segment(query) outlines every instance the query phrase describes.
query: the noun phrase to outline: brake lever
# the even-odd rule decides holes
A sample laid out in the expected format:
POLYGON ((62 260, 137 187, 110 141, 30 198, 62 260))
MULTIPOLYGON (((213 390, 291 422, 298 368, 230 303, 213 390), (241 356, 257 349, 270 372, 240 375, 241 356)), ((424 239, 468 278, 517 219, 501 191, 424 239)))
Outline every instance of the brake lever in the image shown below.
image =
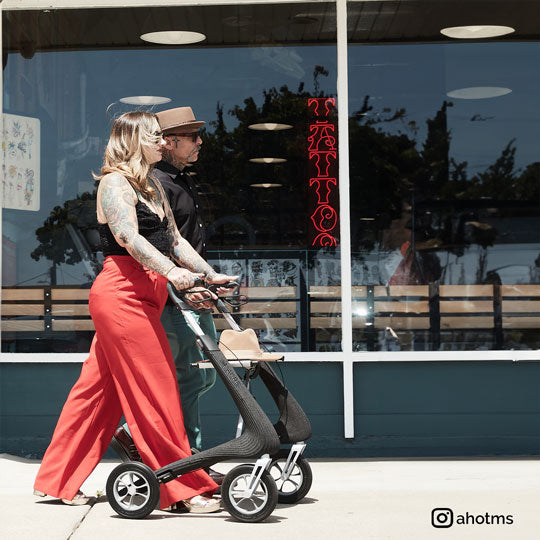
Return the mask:
POLYGON ((207 289, 214 293, 216 293, 219 288, 234 289, 238 287, 239 286, 238 282, 232 281, 230 281, 224 284, 212 284, 207 286, 207 289))
POLYGON ((233 308, 237 308, 248 303, 249 302, 249 298, 245 295, 238 295, 240 296, 232 297, 224 297, 220 299, 223 301, 233 308))

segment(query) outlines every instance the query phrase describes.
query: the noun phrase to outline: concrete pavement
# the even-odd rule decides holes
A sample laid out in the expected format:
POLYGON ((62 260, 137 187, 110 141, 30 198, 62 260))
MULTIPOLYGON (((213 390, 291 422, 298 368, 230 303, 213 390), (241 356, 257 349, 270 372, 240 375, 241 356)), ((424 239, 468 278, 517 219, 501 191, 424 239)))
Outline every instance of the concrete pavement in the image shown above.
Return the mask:
MULTIPOLYGON (((249 524, 234 522, 225 511, 208 515, 175 514, 157 510, 144 520, 126 520, 117 516, 102 495, 108 474, 118 463, 110 461, 102 462, 83 486, 83 492, 98 496, 93 506, 69 507, 51 498, 39 499, 32 496, 32 484, 40 462, 0 454, 0 539, 5 540, 77 540, 207 538, 273 540, 293 537, 320 540, 331 538, 348 539, 435 540, 439 539, 480 540, 537 540, 540 536, 540 460, 533 459, 333 460, 310 460, 314 478, 311 490, 305 499, 296 505, 279 505, 265 523, 249 524), (439 527, 432 526, 432 518, 439 527)), ((225 472, 236 464, 226 463, 215 467, 225 472)))

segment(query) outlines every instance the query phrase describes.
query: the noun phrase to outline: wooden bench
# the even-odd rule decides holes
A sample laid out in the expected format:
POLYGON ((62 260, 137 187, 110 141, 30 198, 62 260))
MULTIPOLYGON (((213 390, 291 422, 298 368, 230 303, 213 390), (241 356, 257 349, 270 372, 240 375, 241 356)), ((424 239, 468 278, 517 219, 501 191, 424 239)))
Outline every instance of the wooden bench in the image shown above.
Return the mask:
POLYGON ((502 329, 536 329, 540 328, 540 285, 500 285, 502 321, 502 329))
MULTIPOLYGON (((353 329, 368 326, 382 328, 391 327, 395 330, 429 330, 438 321, 437 325, 439 330, 495 328, 499 300, 497 285, 397 285, 388 287, 380 286, 352 286, 353 329)), ((540 285, 514 285, 512 286, 501 286, 503 326, 508 327, 522 324, 528 327, 537 327, 540 323, 540 285), (515 317, 516 313, 529 314, 529 316, 515 317)), ((328 328, 341 325, 335 319, 341 317, 340 287, 310 287, 310 319, 312 328, 328 328)))
POLYGON ((89 314, 88 303, 89 289, 45 287, 37 287, 33 288, 2 288, 2 332, 93 331, 94 327, 89 314))
MULTIPOLYGON (((297 296, 297 288, 293 286, 285 286, 283 287, 242 287, 240 293, 249 297, 249 302, 235 310, 233 314, 242 328, 265 329, 298 329, 297 315, 300 311, 297 296)), ((216 310, 214 319, 217 330, 229 328, 228 324, 216 310)))
MULTIPOLYGON (((431 285, 352 286, 353 328, 372 332, 390 328, 394 332, 408 332, 429 331, 431 343, 437 343, 442 334, 455 331, 478 330, 494 331, 495 335, 495 346, 502 346, 504 330, 532 330, 540 328, 540 285, 431 285)), ((5 334, 23 332, 92 332, 94 328, 88 309, 89 289, 66 287, 15 287, 2 289, 2 330, 5 334)), ((300 329, 301 319, 299 292, 295 286, 281 287, 245 287, 240 291, 251 299, 249 303, 240 307, 233 313, 242 327, 263 330, 283 329, 288 330, 300 329)), ((311 286, 308 292, 307 310, 303 315, 310 331, 339 331, 341 327, 341 286, 311 286)), ((229 327, 220 314, 215 315, 217 330, 229 327)))
MULTIPOLYGON (((395 329, 428 329, 430 325, 429 286, 352 286, 352 298, 353 328, 363 328, 367 327, 382 328, 391 327, 395 329)), ((341 287, 337 286, 324 287, 320 286, 312 286, 309 291, 310 301, 310 325, 312 329, 321 328, 341 327, 341 287)))
MULTIPOLYGON (((94 331, 94 326, 90 316, 88 305, 89 289, 50 287, 39 287, 35 288, 3 288, 2 293, 2 328, 4 332, 83 331, 94 331)), ((243 327, 257 329, 294 329, 298 328, 297 317, 299 310, 296 287, 244 287, 241 292, 250 298, 250 302, 233 313, 243 327)), ((218 330, 229 328, 227 322, 216 312, 215 320, 218 330)))
POLYGON ((43 288, 2 288, 2 332, 39 332, 45 330, 45 308, 44 304, 45 296, 45 292, 43 288))
POLYGON ((439 292, 440 330, 446 330, 461 329, 465 328, 472 329, 491 329, 495 327, 494 293, 494 285, 440 285, 439 292))

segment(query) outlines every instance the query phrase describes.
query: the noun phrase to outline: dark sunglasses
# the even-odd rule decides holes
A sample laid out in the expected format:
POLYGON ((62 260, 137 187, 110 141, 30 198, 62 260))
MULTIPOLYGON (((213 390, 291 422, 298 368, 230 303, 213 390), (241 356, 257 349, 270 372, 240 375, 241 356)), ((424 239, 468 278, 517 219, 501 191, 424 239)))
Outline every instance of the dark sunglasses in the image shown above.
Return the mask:
POLYGON ((191 138, 192 142, 196 142, 200 135, 201 134, 197 131, 198 132, 186 133, 168 133, 164 136, 168 137, 171 136, 182 137, 186 137, 191 138))

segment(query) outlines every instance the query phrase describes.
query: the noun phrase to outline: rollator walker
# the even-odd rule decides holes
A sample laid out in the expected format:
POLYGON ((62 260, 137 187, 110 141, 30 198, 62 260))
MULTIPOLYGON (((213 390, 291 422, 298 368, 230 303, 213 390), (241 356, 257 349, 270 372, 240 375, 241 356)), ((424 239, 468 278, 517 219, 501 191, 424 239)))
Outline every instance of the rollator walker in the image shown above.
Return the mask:
MULTIPOLYGON (((253 342, 254 330, 242 330, 235 320, 226 304, 239 306, 248 300, 244 298, 219 298, 213 303, 232 328, 223 332, 219 345, 203 332, 193 315, 194 308, 184 300, 189 292, 179 293, 168 283, 169 295, 197 337, 197 343, 210 362, 199 363, 200 368, 214 368, 226 387, 238 409, 240 415, 235 438, 216 447, 204 450, 155 470, 140 462, 129 461, 127 456, 121 455, 123 462, 110 473, 106 487, 108 501, 117 514, 123 517, 137 519, 147 517, 159 504, 160 492, 159 485, 171 481, 188 472, 209 467, 226 460, 256 459, 255 464, 240 464, 227 473, 221 487, 222 504, 234 519, 243 522, 260 522, 270 516, 277 503, 294 503, 305 497, 311 487, 312 475, 309 464, 302 454, 306 446, 305 442, 311 435, 311 426, 303 410, 267 362, 283 360, 282 354, 265 353, 253 342), (250 392, 250 381, 258 376, 262 379, 277 406, 280 417, 273 426, 250 392), (235 370, 235 366, 245 368, 244 383, 235 370), (235 342, 241 345, 250 342, 250 349, 234 349, 235 342), (289 449, 280 445, 292 445, 289 449)), ((236 288, 236 282, 218 287, 236 288)))

